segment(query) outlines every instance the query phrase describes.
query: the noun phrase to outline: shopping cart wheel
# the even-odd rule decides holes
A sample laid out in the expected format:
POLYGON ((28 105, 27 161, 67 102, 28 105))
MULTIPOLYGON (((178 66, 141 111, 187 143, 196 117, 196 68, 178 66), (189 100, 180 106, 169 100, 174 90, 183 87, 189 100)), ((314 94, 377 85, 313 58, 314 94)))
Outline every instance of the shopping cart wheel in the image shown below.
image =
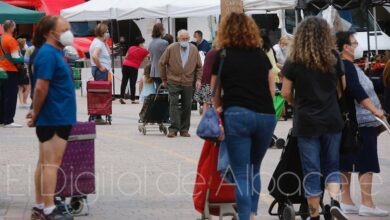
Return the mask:
POLYGON ((302 219, 302 220, 306 220, 310 215, 309 212, 308 205, 305 201, 305 203, 303 203, 300 205, 299 212, 302 219))
POLYGON ((80 214, 84 207, 84 205, 83 198, 81 197, 72 197, 70 201, 70 206, 72 209, 72 214, 75 215, 80 214))
POLYGON ((283 220, 295 220, 295 211, 293 206, 292 205, 288 205, 284 207, 283 212, 283 220))
POLYGON ((284 220, 283 215, 283 211, 285 207, 285 204, 279 203, 278 204, 278 208, 277 213, 278 211, 278 216, 279 220, 284 220))
POLYGON ((284 148, 285 144, 285 140, 282 138, 280 138, 275 141, 275 146, 280 149, 284 148))
POLYGON ((145 135, 146 135, 146 128, 144 126, 142 129, 142 134, 145 135))

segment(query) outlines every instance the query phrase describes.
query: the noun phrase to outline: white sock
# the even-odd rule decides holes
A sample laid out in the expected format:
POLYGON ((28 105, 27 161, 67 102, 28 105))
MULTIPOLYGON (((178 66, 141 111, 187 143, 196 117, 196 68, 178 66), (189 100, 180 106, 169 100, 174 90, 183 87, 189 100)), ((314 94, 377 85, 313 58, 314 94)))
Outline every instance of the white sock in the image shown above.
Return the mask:
POLYGON ((44 209, 44 203, 42 203, 34 205, 35 208, 42 210, 44 209))
POLYGON ((56 207, 57 206, 51 206, 53 207, 44 208, 44 214, 47 215, 51 214, 54 210, 56 207))

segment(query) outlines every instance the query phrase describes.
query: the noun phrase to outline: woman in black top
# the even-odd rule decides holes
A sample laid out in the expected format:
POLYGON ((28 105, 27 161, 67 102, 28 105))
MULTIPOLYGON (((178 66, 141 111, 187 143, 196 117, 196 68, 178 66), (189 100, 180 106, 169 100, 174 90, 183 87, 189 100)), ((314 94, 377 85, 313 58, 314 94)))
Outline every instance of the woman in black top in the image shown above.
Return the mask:
MULTIPOLYGON (((260 189, 260 164, 271 141, 272 135, 276 124, 275 117, 275 113, 272 100, 275 90, 274 78, 271 72, 271 65, 266 55, 261 48, 261 41, 258 28, 254 20, 244 14, 233 13, 224 18, 220 25, 216 43, 217 48, 222 48, 226 53, 223 63, 221 75, 221 83, 214 98, 214 104, 217 109, 224 111, 224 116, 226 143, 231 167, 234 174, 236 186, 236 197, 239 215, 239 220, 246 220, 253 219, 257 212, 260 189), (221 88, 223 91, 223 96, 221 96, 221 88)), ((217 56, 213 67, 211 85, 215 85, 218 71, 221 60, 220 51, 217 56)))
POLYGON ((303 183, 306 197, 308 202, 311 219, 319 219, 319 213, 320 199, 323 193, 321 179, 324 178, 326 187, 331 195, 331 214, 340 220, 347 219, 347 216, 342 212, 336 199, 340 191, 339 162, 339 152, 341 136, 341 131, 343 127, 343 122, 338 104, 337 89, 337 85, 340 78, 345 82, 341 66, 332 50, 334 46, 330 28, 326 21, 320 18, 310 17, 301 22, 297 29, 288 59, 284 66, 282 72, 285 76, 283 80, 282 94, 289 103, 294 103, 293 135, 297 137, 304 177, 303 183), (295 97, 293 97, 292 89, 295 89, 295 97))

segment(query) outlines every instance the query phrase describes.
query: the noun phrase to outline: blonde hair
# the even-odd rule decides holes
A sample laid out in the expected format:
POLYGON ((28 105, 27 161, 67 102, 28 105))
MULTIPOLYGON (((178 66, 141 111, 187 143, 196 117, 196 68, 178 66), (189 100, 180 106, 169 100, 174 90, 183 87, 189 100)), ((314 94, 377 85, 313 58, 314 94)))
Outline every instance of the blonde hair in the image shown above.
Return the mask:
POLYGON ((259 32, 259 28, 253 19, 243 13, 239 13, 233 12, 223 18, 220 24, 218 29, 218 33, 216 39, 216 47, 219 48, 233 47, 236 48, 261 48, 261 40, 259 32))
POLYGON ((153 80, 150 76, 151 68, 151 64, 147 64, 144 68, 144 75, 145 83, 152 83, 153 81, 153 80))
POLYGON ((304 64, 307 68, 323 72, 324 73, 330 73, 334 71, 335 66, 336 62, 336 58, 332 51, 335 47, 335 42, 331 35, 331 31, 329 26, 325 20, 320 18, 311 16, 302 21, 298 27, 293 40, 289 54, 289 59, 290 61, 304 64))
POLYGON ((96 26, 95 31, 95 35, 98 37, 103 37, 104 35, 108 30, 108 25, 104 23, 100 23, 96 26))
POLYGON ((26 39, 24 38, 18 38, 17 41, 19 45, 20 48, 24 49, 24 48, 26 44, 26 39))

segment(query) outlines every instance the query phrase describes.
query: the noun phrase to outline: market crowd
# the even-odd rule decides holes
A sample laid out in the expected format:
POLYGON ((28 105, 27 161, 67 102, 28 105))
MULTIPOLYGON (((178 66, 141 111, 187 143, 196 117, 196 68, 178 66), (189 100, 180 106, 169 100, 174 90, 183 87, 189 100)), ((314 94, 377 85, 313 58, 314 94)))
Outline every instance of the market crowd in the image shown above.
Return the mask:
MULTIPOLYGON (((129 82, 130 92, 129 97, 132 104, 144 103, 148 96, 163 88, 167 89, 169 96, 169 129, 167 138, 190 137, 191 108, 196 101, 206 113, 212 106, 223 115, 223 135, 233 172, 236 176, 236 199, 240 220, 254 219, 257 212, 261 182, 259 174, 262 161, 270 144, 277 121, 285 115, 289 106, 294 109, 292 134, 296 137, 302 164, 302 171, 305 176, 304 186, 311 219, 320 219, 320 203, 324 184, 331 197, 330 213, 338 219, 348 219, 348 214, 357 214, 363 216, 388 216, 388 212, 376 206, 372 194, 373 174, 381 172, 378 157, 378 134, 383 131, 376 117, 386 120, 386 112, 390 112, 390 52, 377 56, 372 60, 375 65, 363 65, 371 58, 363 59, 363 64, 356 62, 355 51, 359 43, 352 32, 345 31, 334 33, 324 19, 313 17, 305 18, 298 26, 293 38, 282 36, 276 45, 272 45, 268 31, 260 28, 251 17, 236 12, 222 18, 215 41, 211 43, 204 39, 202 31, 198 30, 192 34, 185 30, 180 30, 175 37, 166 33, 165 27, 160 23, 154 24, 152 32, 152 40, 146 48, 143 36, 136 37, 134 45, 128 48, 123 62, 121 91, 119 102, 126 105, 126 89, 129 82), (359 132, 362 144, 360 149, 352 153, 340 154, 346 117, 350 120, 359 132), (352 201, 350 185, 352 173, 358 173, 361 193, 361 202, 352 201), (286 101, 277 117, 273 102, 277 95, 286 101), (370 76, 373 71, 379 76, 380 81, 373 82, 370 76), (145 71, 139 80, 138 72, 141 68, 145 71), (321 173, 325 178, 315 175, 310 173, 321 173), (139 89, 139 101, 135 95, 139 89), (135 88, 138 81, 141 87, 135 88)), ((23 127, 14 121, 17 107, 30 109, 27 116, 29 127, 35 127, 39 145, 39 159, 35 175, 36 201, 32 211, 31 219, 72 219, 73 217, 59 211, 54 204, 53 194, 55 189, 57 174, 72 126, 76 124, 76 97, 71 70, 64 59, 64 48, 72 46, 74 37, 71 31, 69 22, 59 16, 46 16, 37 24, 32 40, 22 36, 14 37, 16 26, 14 21, 8 20, 3 23, 4 32, 1 36, 0 67, 0 129, 23 127)), ((96 26, 95 37, 89 49, 92 75, 95 81, 108 81, 112 76, 112 52, 107 43, 111 36, 108 24, 101 23, 96 26)))

